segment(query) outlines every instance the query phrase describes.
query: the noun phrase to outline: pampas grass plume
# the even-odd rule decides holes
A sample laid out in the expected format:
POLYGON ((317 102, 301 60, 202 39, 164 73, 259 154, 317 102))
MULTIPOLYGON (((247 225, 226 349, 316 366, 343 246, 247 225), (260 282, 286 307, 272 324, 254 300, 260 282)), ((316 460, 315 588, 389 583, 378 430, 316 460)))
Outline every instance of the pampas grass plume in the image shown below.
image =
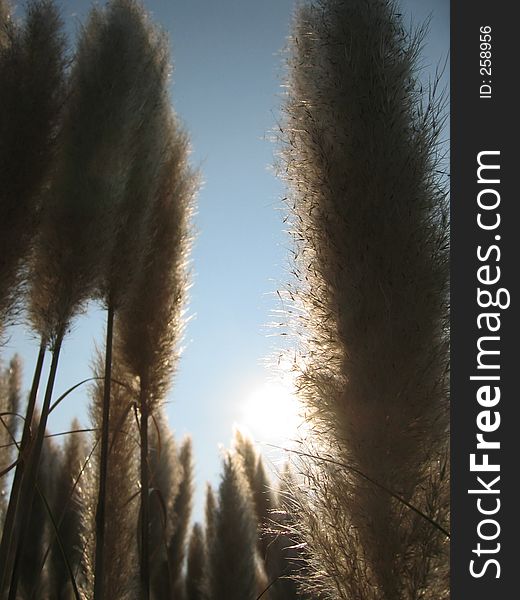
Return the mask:
POLYGON ((208 580, 209 597, 213 600, 253 600, 258 596, 259 588, 257 545, 257 526, 250 489, 241 464, 236 456, 228 455, 224 460, 222 478, 219 489, 218 509, 216 509, 214 534, 209 547, 208 580))
POLYGON ((20 24, 8 18, 7 4, 3 2, 0 12, 0 140, 0 326, 5 325, 13 307, 19 300, 20 285, 24 277, 25 263, 36 233, 43 191, 49 181, 56 148, 56 133, 65 95, 64 70, 64 40, 61 21, 55 4, 49 0, 34 0, 28 3, 24 21, 20 24))
MULTIPOLYGON (((139 489, 138 461, 139 451, 139 436, 133 413, 138 394, 133 377, 124 369, 124 364, 116 353, 114 360, 113 377, 117 383, 112 386, 111 408, 109 428, 109 457, 107 477, 105 548, 105 560, 103 578, 103 589, 107 597, 122 600, 130 600, 136 596, 138 585, 138 557, 137 528, 139 505, 138 495, 139 489)), ((95 455, 96 467, 90 470, 88 482, 85 532, 87 547, 84 567, 87 573, 85 593, 91 598, 94 575, 95 533, 95 516, 99 484, 98 479, 99 447, 98 451, 95 455)), ((95 431, 101 431, 103 392, 103 383, 99 379, 92 391, 91 420, 95 431)), ((103 360, 99 353, 94 371, 99 374, 103 372, 103 360)))
POLYGON ((394 0, 316 0, 299 8, 292 39, 285 127, 285 173, 292 190, 291 207, 297 250, 298 302, 306 317, 295 325, 306 347, 299 383, 300 392, 310 411, 314 441, 310 452, 318 458, 305 460, 304 471, 313 490, 308 511, 302 507, 302 530, 325 590, 334 598, 416 598, 420 588, 437 598, 445 598, 447 582, 439 578, 437 556, 447 552, 446 539, 432 526, 420 528, 423 537, 416 535, 419 518, 382 490, 381 485, 411 502, 423 506, 422 483, 427 472, 434 468, 447 440, 447 363, 448 237, 446 192, 436 174, 442 117, 434 100, 425 107, 417 89, 417 63, 422 33, 407 35, 394 0), (437 546, 426 574, 421 548, 437 546), (353 473, 352 467, 378 483, 380 487, 353 473))
POLYGON ((205 541, 204 532, 200 524, 194 523, 189 540, 187 562, 186 589, 186 600, 205 600, 206 596, 206 578, 207 550, 205 541))

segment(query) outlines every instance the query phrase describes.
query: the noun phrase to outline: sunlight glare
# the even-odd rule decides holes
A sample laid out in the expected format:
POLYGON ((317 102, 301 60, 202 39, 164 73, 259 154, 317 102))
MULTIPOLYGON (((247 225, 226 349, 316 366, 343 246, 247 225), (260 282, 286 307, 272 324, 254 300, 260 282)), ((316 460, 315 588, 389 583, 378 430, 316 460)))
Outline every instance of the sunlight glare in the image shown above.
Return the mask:
POLYGON ((302 426, 301 406, 294 392, 293 386, 286 382, 273 381, 264 384, 251 392, 242 406, 240 423, 250 431, 254 439, 260 442, 270 442, 287 443, 299 437, 299 432, 302 426))

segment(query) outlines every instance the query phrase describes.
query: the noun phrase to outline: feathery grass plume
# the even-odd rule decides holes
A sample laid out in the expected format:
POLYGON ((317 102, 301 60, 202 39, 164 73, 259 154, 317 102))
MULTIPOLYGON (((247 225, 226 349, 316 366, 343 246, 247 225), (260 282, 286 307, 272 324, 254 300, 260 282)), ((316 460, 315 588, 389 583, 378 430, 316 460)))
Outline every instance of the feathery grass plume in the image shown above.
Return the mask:
POLYGON ((112 134, 120 138, 112 148, 122 151, 119 166, 119 180, 115 192, 118 203, 117 219, 114 225, 113 242, 100 283, 99 293, 107 308, 107 319, 104 414, 102 424, 99 490, 97 513, 96 577, 95 598, 103 597, 102 583, 103 579, 106 477, 108 456, 108 426, 110 407, 112 344, 114 314, 121 307, 133 278, 145 254, 147 221, 158 186, 160 168, 169 138, 163 131, 169 110, 167 92, 168 58, 167 40, 149 21, 141 5, 131 0, 111 0, 104 14, 107 37, 100 39, 110 52, 112 76, 117 89, 112 100, 121 102, 121 113, 112 134), (116 43, 119 51, 114 53, 114 35, 118 36, 116 43))
POLYGON ((215 526, 213 538, 208 549, 208 596, 214 600, 255 600, 259 593, 257 546, 257 525, 250 490, 242 466, 236 456, 229 455, 224 459, 222 480, 219 489, 219 498, 215 516, 215 526))
POLYGON ((10 15, 10 6, 8 0, 0 0, 0 52, 2 51, 7 43, 8 36, 7 33, 7 28, 9 27, 10 15))
POLYGON ((252 496, 258 527, 258 542, 260 554, 264 560, 267 560, 268 549, 271 541, 271 537, 268 529, 269 517, 269 513, 273 506, 274 499, 272 496, 270 483, 266 474, 262 459, 256 450, 252 441, 249 437, 237 429, 235 432, 234 443, 234 449, 241 463, 249 485, 252 496))
POLYGON ((0 326, 4 326, 18 299, 26 259, 36 232, 43 188, 47 185, 55 153, 56 132, 65 94, 64 75, 64 42, 59 15, 54 3, 49 0, 34 0, 28 3, 24 23, 17 23, 8 17, 8 5, 2 1, 0 8, 0 137, 0 326))
MULTIPOLYGON (((285 176, 292 188, 291 207, 297 254, 298 300, 305 316, 296 327, 306 344, 298 386, 311 414, 313 444, 303 465, 311 489, 299 506, 303 536, 316 565, 316 580, 310 584, 336 598, 396 599, 446 598, 449 585, 443 574, 448 549, 445 536, 388 492, 416 505, 435 521, 441 516, 440 509, 425 503, 424 483, 429 473, 437 472, 448 430, 447 366, 448 234, 446 192, 437 175, 439 134, 444 123, 435 98, 424 108, 416 78, 422 32, 409 35, 401 23, 398 7, 393 0, 317 0, 299 8, 291 41, 290 77, 285 126, 285 176)), ((439 485, 430 494, 441 498, 439 485)))
POLYGON ((215 533, 215 521, 217 508, 217 504, 214 491, 211 484, 207 483, 206 486, 205 511, 205 538, 207 547, 210 548, 213 542, 215 533))
MULTIPOLYGON (((5 473, 15 460, 15 453, 18 427, 20 419, 18 415, 21 397, 21 360, 17 354, 10 361, 8 368, 2 370, 0 365, 0 472, 5 473)), ((0 527, 3 524, 7 507, 7 473, 0 477, 0 527)))
MULTIPOLYGON (((105 597, 117 600, 135 600, 138 596, 138 547, 137 542, 139 502, 139 479, 138 475, 139 437, 134 414, 138 396, 138 390, 133 377, 126 370, 117 352, 114 357, 113 377, 117 384, 112 385, 109 430, 109 458, 106 485, 105 528, 105 561, 102 586, 105 597)), ((93 598, 96 549, 96 508, 99 485, 99 465, 100 457, 99 438, 103 416, 104 383, 99 378, 92 390, 92 397, 90 409, 92 426, 95 431, 96 445, 93 458, 94 465, 87 472, 85 483, 87 487, 84 503, 84 541, 86 548, 83 558, 83 568, 86 575, 82 591, 86 598, 93 598)), ((98 353, 94 370, 99 377, 105 367, 102 355, 98 353)))
POLYGON ((262 459, 259 455, 257 462, 255 473, 251 488, 258 522, 260 547, 262 556, 267 560, 271 538, 269 531, 269 526, 271 519, 271 511, 274 509, 276 501, 272 488, 271 483, 268 478, 263 463, 262 459))
POLYGON ((177 463, 180 468, 180 479, 177 485, 177 490, 172 502, 168 507, 171 524, 168 528, 169 534, 167 541, 166 555, 162 561, 155 559, 157 566, 152 568, 152 587, 155 598, 160 598, 165 590, 169 590, 169 596, 173 598, 182 597, 184 582, 182 577, 193 501, 194 486, 193 481, 193 463, 191 438, 187 437, 183 442, 179 450, 177 463))
POLYGON ((16 437, 20 422, 21 387, 22 371, 22 364, 19 355, 15 354, 9 363, 8 367, 4 369, 0 362, 0 452, 1 462, 0 471, 3 471, 12 461, 15 447, 16 447, 16 437))
POLYGON ((170 540, 173 534, 175 524, 174 505, 183 476, 183 468, 179 460, 177 445, 173 434, 168 427, 166 415, 161 409, 151 422, 149 451, 150 489, 150 538, 151 585, 154 597, 161 598, 164 593, 168 596, 171 585, 170 578, 169 557, 168 553, 170 540))
POLYGON ((306 579, 307 573, 305 557, 305 543, 294 529, 297 519, 298 504, 295 500, 295 492, 297 485, 297 481, 289 464, 286 462, 280 476, 280 482, 270 520, 269 531, 271 538, 266 563, 266 569, 270 580, 273 584, 269 591, 271 600, 296 600, 300 599, 311 600, 322 596, 313 593, 308 590, 302 591, 298 582, 306 579))
POLYGON ((82 508, 81 495, 85 482, 82 478, 81 474, 88 453, 87 448, 87 441, 84 433, 77 433, 82 428, 75 418, 70 427, 71 432, 63 447, 63 456, 59 471, 56 476, 54 504, 53 511, 61 544, 56 540, 56 533, 51 531, 50 536, 53 541, 51 548, 50 561, 51 572, 49 586, 50 596, 59 600, 68 600, 73 597, 70 590, 70 578, 63 555, 64 551, 77 580, 84 579, 81 572, 82 544, 83 537, 82 533, 83 521, 81 513, 82 508))
POLYGON ((192 529, 189 541, 187 560, 186 587, 186 600, 205 600, 206 596, 206 577, 207 551, 205 538, 203 529, 199 523, 195 523, 192 529))
MULTIPOLYGON (((0 55, 0 78, 2 90, 0 97, 0 220, 2 227, 0 246, 0 328, 16 300, 22 271, 28 270, 24 260, 33 244, 44 190, 48 187, 55 156, 57 132, 65 95, 64 68, 64 41, 59 14, 53 2, 45 0, 28 3, 23 26, 8 22, 3 31, 8 40, 0 55)), ((17 534, 15 526, 29 439, 29 427, 33 420, 34 405, 43 361, 44 348, 42 344, 36 365, 20 447, 21 460, 17 465, 9 499, 0 548, 0 594, 9 577, 17 534)), ((45 426, 44 423, 37 446, 41 447, 45 426)), ((36 475, 33 475, 31 489, 35 488, 36 475)))
POLYGON ((48 206, 43 216, 42 231, 32 270, 32 291, 30 301, 30 313, 34 327, 44 338, 52 340, 59 331, 66 329, 74 316, 100 283, 113 249, 116 218, 127 185, 134 154, 135 135, 139 127, 144 92, 140 85, 139 77, 145 74, 148 64, 141 59, 140 31, 133 21, 135 15, 122 9, 128 3, 115 1, 105 10, 93 9, 81 33, 71 74, 69 96, 59 137, 59 150, 53 180, 45 200, 48 206))
MULTIPOLYGON (((62 455, 61 450, 51 438, 46 438, 43 447, 39 473, 37 483, 38 488, 30 514, 18 514, 19 520, 28 520, 31 536, 30 543, 25 545, 21 557, 19 591, 19 596, 25 599, 33 597, 40 598, 46 597, 49 591, 48 587, 49 581, 49 572, 47 565, 43 566, 44 553, 49 543, 52 529, 47 506, 52 507, 55 503, 56 479, 61 467, 62 455)), ((38 415, 36 415, 35 426, 38 421, 38 415)))
POLYGON ((236 428, 234 434, 234 449, 240 458, 243 469, 252 490, 253 489, 258 459, 258 454, 252 440, 247 434, 243 433, 240 429, 236 428))
POLYGON ((174 587, 174 592, 179 583, 184 563, 188 535, 193 502, 194 487, 193 478, 194 465, 193 464, 193 454, 191 437, 187 437, 183 442, 179 451, 179 462, 182 468, 182 477, 174 503, 173 508, 173 513, 175 521, 174 531, 169 543, 169 559, 172 571, 172 580, 174 587))
POLYGON ((19 355, 15 354, 11 360, 10 360, 6 375, 7 383, 7 406, 11 414, 7 420, 7 423, 12 436, 15 437, 18 430, 19 420, 19 412, 21 401, 22 362, 19 355))
POLYGON ((197 181, 188 165, 187 138, 180 130, 175 118, 172 113, 165 126, 164 133, 168 137, 169 143, 161 168, 157 198, 154 203, 150 220, 149 249, 137 274, 128 301, 121 309, 116 325, 121 337, 121 350, 130 371, 139 381, 140 387, 139 409, 140 413, 141 461, 141 571, 142 593, 145 600, 149 597, 150 574, 149 543, 149 512, 148 429, 149 419, 157 409, 169 388, 179 352, 178 346, 183 327, 183 306, 187 288, 186 260, 190 244, 189 222, 191 214, 191 206, 197 181))
POLYGON ((122 76, 121 85, 126 85, 128 112, 122 133, 125 137, 127 161, 125 176, 121 183, 121 203, 118 210, 114 234, 114 242, 101 285, 100 293, 106 304, 117 310, 124 301, 127 290, 139 268, 146 246, 147 220, 158 188, 161 165, 170 139, 163 133, 170 109, 168 94, 169 54, 167 37, 151 23, 141 5, 133 0, 112 0, 107 10, 107 21, 122 31, 121 41, 124 46, 122 54, 113 57, 118 79, 122 76))
POLYGON ((152 413, 165 396, 171 384, 179 353, 178 347, 184 327, 183 312, 188 285, 186 266, 191 243, 190 222, 193 199, 197 183, 196 179, 188 164, 188 143, 186 135, 181 131, 174 115, 170 115, 162 130, 168 138, 168 144, 161 166, 158 190, 149 222, 148 250, 135 277, 128 300, 122 308, 117 324, 121 335, 121 350, 131 372, 139 377, 144 399, 148 405, 148 412, 152 413))

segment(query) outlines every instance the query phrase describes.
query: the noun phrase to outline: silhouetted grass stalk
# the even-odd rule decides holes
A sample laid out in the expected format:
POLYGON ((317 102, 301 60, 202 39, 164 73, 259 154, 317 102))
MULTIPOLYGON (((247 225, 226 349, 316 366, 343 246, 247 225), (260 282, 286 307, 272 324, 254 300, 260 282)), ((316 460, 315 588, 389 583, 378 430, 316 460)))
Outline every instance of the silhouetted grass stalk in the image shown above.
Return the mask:
POLYGON ((24 547, 28 540, 30 521, 28 517, 31 513, 37 486, 38 472, 52 396, 64 334, 63 328, 57 334, 53 344, 51 364, 40 418, 35 439, 29 450, 27 472, 24 478, 21 490, 20 506, 21 524, 19 537, 16 541, 15 557, 8 600, 16 600, 16 596, 20 574, 21 559, 24 547))
POLYGON ((301 465, 313 493, 299 496, 301 534, 308 545, 311 570, 310 588, 333 598, 375 600, 415 600, 425 594, 441 599, 448 595, 447 480, 442 458, 448 438, 448 221, 445 182, 438 178, 440 134, 443 122, 442 107, 435 96, 423 97, 417 67, 425 28, 407 33, 397 1, 391 0, 316 0, 300 4, 291 41, 290 76, 286 106, 284 175, 293 189, 289 203, 293 218, 297 282, 295 327, 303 353, 297 382, 311 425, 308 437, 309 450, 301 465), (325 463, 314 456, 330 456, 333 462, 325 463))
POLYGON ((20 494, 23 484, 24 472, 31 448, 31 425, 33 421, 34 410, 43 367, 46 349, 46 343, 41 342, 37 358, 27 405, 22 436, 19 446, 19 461, 15 471, 10 493, 8 506, 4 522, 0 547, 0 595, 10 578, 14 553, 13 547, 16 541, 16 536, 15 532, 20 494))
POLYGON ((107 311, 107 322, 105 360, 105 371, 103 394, 103 404, 101 442, 101 451, 99 469, 99 489, 98 502, 96 512, 96 543, 95 570, 94 599, 102 598, 102 583, 104 579, 104 567, 105 559, 104 555, 106 488, 108 464, 110 411, 113 334, 114 310, 111 304, 107 311))
MULTIPOLYGON (((70 561, 63 544, 59 530, 59 522, 57 522, 50 506, 44 494, 37 484, 36 490, 43 503, 52 526, 52 530, 56 540, 68 574, 71 585, 73 589, 73 593, 76 600, 81 600, 80 592, 77 585, 75 576, 70 561)), ((46 561, 44 560, 42 564, 42 571, 46 561)))
POLYGON ((149 410, 146 385, 142 382, 140 396, 140 470, 141 488, 140 495, 141 501, 140 522, 141 526, 140 528, 141 558, 140 563, 141 585, 142 600, 149 600, 150 594, 150 564, 149 541, 150 518, 149 495, 149 478, 148 455, 148 428, 149 410))

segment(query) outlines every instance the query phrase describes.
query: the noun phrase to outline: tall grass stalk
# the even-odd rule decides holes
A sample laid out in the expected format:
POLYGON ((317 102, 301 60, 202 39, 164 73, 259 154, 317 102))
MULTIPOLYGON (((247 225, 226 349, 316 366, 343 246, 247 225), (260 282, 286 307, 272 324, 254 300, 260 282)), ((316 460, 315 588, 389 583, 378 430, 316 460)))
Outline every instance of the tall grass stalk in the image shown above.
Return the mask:
POLYGON ((44 362, 46 348, 44 343, 41 343, 37 358, 31 388, 28 399, 21 440, 18 451, 19 459, 11 487, 8 504, 3 524, 2 537, 0 548, 0 597, 9 581, 15 552, 14 547, 17 538, 16 527, 16 519, 26 463, 30 451, 31 437, 31 428, 33 421, 37 394, 44 362))
MULTIPOLYGON (((83 590, 86 597, 93 597, 96 580, 105 597, 129 600, 138 596, 139 569, 137 536, 139 483, 138 479, 139 447, 139 434, 135 423, 134 410, 138 402, 138 389, 132 376, 126 369, 117 351, 118 339, 116 335, 113 368, 114 379, 118 382, 113 384, 111 390, 108 449, 109 458, 107 465, 105 488, 106 493, 105 514, 104 563, 102 571, 97 570, 97 561, 99 554, 97 550, 99 525, 98 501, 101 475, 101 451, 99 446, 94 454, 93 467, 88 473, 84 484, 85 494, 83 516, 83 533, 87 546, 83 562, 83 569, 86 575, 83 590), (98 579, 102 573, 103 580, 100 585, 98 579)), ((93 389, 90 413, 94 431, 101 431, 104 415, 104 382, 100 377, 93 389)), ((102 355, 98 354, 95 366, 95 373, 102 373, 104 368, 102 355)))
POLYGON ((26 273, 26 261, 34 240, 38 225, 43 190, 48 184, 56 149, 56 132, 64 100, 64 42, 59 15, 53 2, 49 0, 32 0, 27 5, 24 21, 20 23, 9 17, 6 3, 2 2, 0 11, 0 139, 0 329, 19 313, 22 286, 26 273))
POLYGON ((187 437, 182 443, 179 452, 179 463, 182 469, 182 475, 172 508, 174 524, 173 531, 168 544, 168 557, 171 595, 176 598, 182 594, 182 575, 188 537, 193 500, 193 455, 191 438, 187 437))
POLYGON ((10 15, 10 5, 8 0, 0 0, 0 52, 3 51, 7 43, 7 29, 9 25, 10 15))
POLYGON ((52 357, 47 385, 35 439, 31 442, 28 459, 27 470, 22 482, 20 503, 18 514, 21 518, 20 532, 17 544, 8 596, 8 600, 16 600, 16 596, 21 572, 23 555, 30 531, 30 520, 26 517, 31 514, 37 487, 38 475, 47 422, 48 415, 52 397, 64 332, 58 332, 52 351, 52 357))
POLYGON ((305 317, 294 325, 305 347, 298 386, 311 414, 310 453, 333 460, 327 464, 308 458, 302 467, 313 492, 300 500, 301 527, 316 577, 310 585, 334 598, 361 597, 372 600, 416 599, 425 594, 439 599, 447 597, 447 542, 441 532, 395 497, 419 508, 433 520, 445 523, 447 478, 442 466, 448 435, 447 357, 448 231, 446 191, 437 174, 442 113, 435 97, 424 99, 417 79, 422 30, 408 35, 401 21, 398 5, 392 0, 318 0, 299 7, 292 38, 284 140, 285 175, 292 189, 290 204, 296 241, 297 307, 305 317))
POLYGON ((186 261, 190 242, 189 224, 192 200, 195 189, 195 178, 187 164, 187 141, 172 115, 165 125, 165 132, 169 141, 161 169, 157 197, 153 205, 150 222, 149 249, 136 276, 128 303, 121 308, 118 327, 121 337, 121 350, 129 370, 139 380, 140 388, 139 402, 141 446, 141 592, 144 599, 149 598, 150 582, 149 549, 149 486, 148 441, 149 418, 154 414, 169 388, 179 352, 178 346, 183 328, 182 310, 187 289, 186 261))
MULTIPOLYGON (((43 444, 35 496, 30 514, 19 514, 19 521, 29 521, 30 539, 31 543, 25 545, 20 561, 20 571, 19 592, 18 596, 28 600, 32 594, 38 597, 45 597, 50 593, 48 588, 50 571, 42 562, 51 527, 52 507, 55 501, 56 484, 56 477, 61 465, 62 454, 60 449, 51 437, 46 437, 43 444)), ((35 415, 35 426, 39 419, 39 415, 35 415)))
POLYGON ((208 596, 214 600, 254 600, 262 590, 259 581, 257 547, 257 528, 252 497, 241 462, 236 455, 228 455, 224 461, 222 478, 219 490, 219 500, 215 515, 215 528, 208 550, 209 554, 208 567, 208 596))
POLYGON ((101 598, 103 594, 102 585, 103 579, 106 481, 108 465, 108 429, 110 406, 112 336, 114 316, 124 302, 130 285, 142 261, 146 242, 146 225, 158 183, 158 173, 165 149, 164 120, 167 104, 167 84, 168 54, 166 40, 149 22, 141 6, 132 0, 112 0, 105 13, 107 35, 102 37, 102 42, 113 48, 114 44, 114 33, 122 32, 119 51, 108 54, 114 65, 114 76, 120 80, 119 92, 113 97, 114 105, 120 104, 120 110, 126 111, 126 122, 121 122, 122 128, 118 135, 125 141, 124 154, 127 158, 127 164, 121 179, 121 200, 114 232, 114 241, 101 284, 100 294, 107 308, 107 326, 105 370, 104 414, 102 425, 99 491, 97 514, 96 577, 95 598, 101 598))
MULTIPOLYGON (((49 584, 49 596, 57 598, 65 598, 67 589, 71 584, 65 559, 69 562, 75 579, 82 582, 84 574, 78 568, 81 561, 81 544, 82 526, 81 511, 82 507, 80 493, 78 489, 77 482, 87 455, 86 439, 83 433, 70 433, 63 446, 63 459, 56 477, 54 500, 52 507, 56 521, 56 532, 51 532, 49 543, 44 559, 50 558, 50 564, 49 569, 51 573, 49 584)), ((78 432, 81 428, 79 423, 75 418, 69 428, 70 432, 78 432)))
MULTIPOLYGON (((7 3, 1 3, 0 59, 0 84, 2 88, 0 114, 0 203, 2 230, 0 248, 0 328, 4 325, 9 313, 17 301, 25 260, 32 245, 42 204, 43 191, 48 184, 56 151, 56 134, 65 94, 64 71, 64 41, 59 16, 54 4, 47 0, 29 2, 24 24, 14 23, 8 16, 7 3)), ((19 459, 12 484, 0 547, 0 595, 9 582, 17 538, 15 521, 30 441, 30 429, 33 418, 37 391, 42 370, 47 337, 43 336, 36 363, 19 452, 19 459)))
POLYGON ((203 530, 199 523, 195 523, 190 534, 187 561, 186 590, 186 600, 204 600, 206 597, 206 589, 207 549, 203 530))
POLYGON ((179 458, 179 453, 173 433, 169 430, 165 414, 162 408, 154 414, 150 427, 148 460, 150 475, 150 542, 151 570, 150 574, 151 582, 152 597, 156 598, 162 595, 171 596, 170 588, 173 572, 170 568, 169 555, 170 542, 173 534, 179 523, 175 510, 175 506, 180 490, 181 483, 184 478, 184 470, 179 458))
POLYGON ((3 474, 0 478, 0 528, 3 524, 7 506, 5 501, 7 493, 5 475, 12 467, 15 455, 16 442, 20 416, 21 392, 21 364, 19 356, 15 355, 11 360, 8 366, 4 371, 0 362, 0 470, 3 474))

